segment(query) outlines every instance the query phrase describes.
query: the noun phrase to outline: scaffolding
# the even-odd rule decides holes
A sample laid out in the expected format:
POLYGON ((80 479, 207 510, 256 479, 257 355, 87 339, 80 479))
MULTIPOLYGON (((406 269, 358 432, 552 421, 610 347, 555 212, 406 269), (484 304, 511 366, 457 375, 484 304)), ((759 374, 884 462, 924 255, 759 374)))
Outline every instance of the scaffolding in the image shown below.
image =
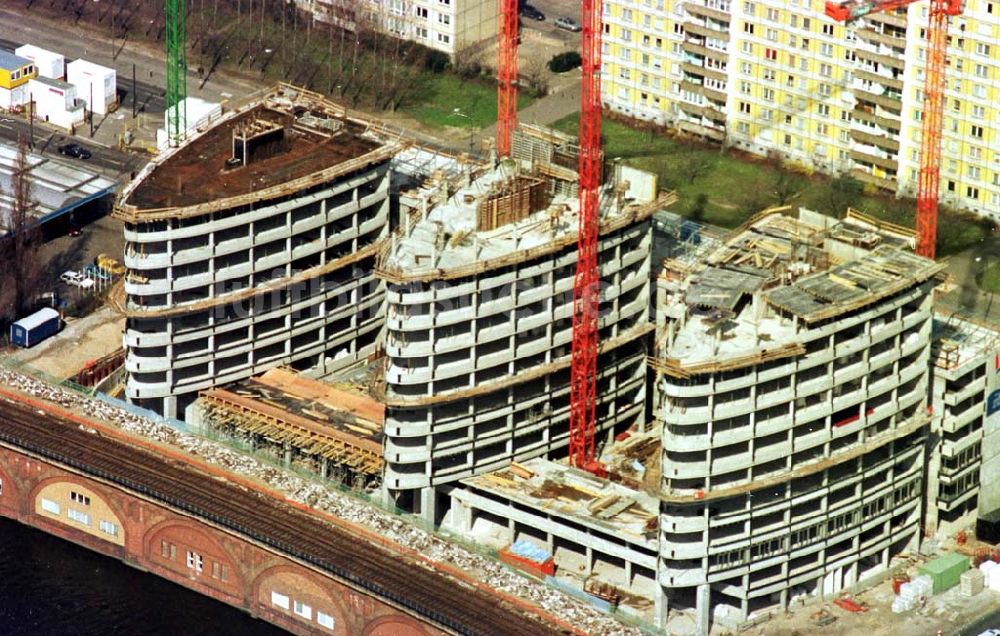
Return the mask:
POLYGON ((260 376, 223 388, 213 388, 200 393, 199 402, 203 424, 209 431, 239 440, 284 462, 328 478, 339 473, 344 480, 378 481, 383 471, 382 432, 384 421, 384 406, 371 398, 346 388, 335 388, 284 369, 274 369, 260 376))

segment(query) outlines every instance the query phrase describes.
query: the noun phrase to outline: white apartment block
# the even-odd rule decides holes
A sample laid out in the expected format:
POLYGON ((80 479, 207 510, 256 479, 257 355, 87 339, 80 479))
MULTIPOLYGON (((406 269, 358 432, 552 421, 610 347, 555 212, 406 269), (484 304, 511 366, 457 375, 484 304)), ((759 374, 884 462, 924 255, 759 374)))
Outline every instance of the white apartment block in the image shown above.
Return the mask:
MULTIPOLYGON (((605 4, 605 72, 602 85, 606 107, 638 119, 649 120, 761 155, 774 153, 786 160, 828 173, 848 172, 867 183, 908 196, 915 196, 918 175, 925 50, 926 3, 915 3, 897 13, 873 13, 849 26, 826 17, 821 0, 609 0, 605 4)), ((943 141, 941 200, 950 206, 1000 218, 1000 3, 968 0, 963 15, 951 19, 943 141)))
POLYGON ((498 0, 298 0, 299 6, 311 13, 316 20, 341 25, 353 31, 361 21, 380 30, 448 54, 453 59, 463 51, 493 42, 498 35, 498 0))

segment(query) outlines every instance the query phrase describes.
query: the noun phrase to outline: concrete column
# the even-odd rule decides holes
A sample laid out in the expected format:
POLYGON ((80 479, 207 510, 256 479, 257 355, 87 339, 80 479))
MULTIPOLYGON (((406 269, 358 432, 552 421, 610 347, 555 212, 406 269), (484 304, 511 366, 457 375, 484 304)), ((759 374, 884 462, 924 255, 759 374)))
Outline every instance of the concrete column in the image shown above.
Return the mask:
POLYGON ((653 622, 655 626, 665 632, 668 620, 668 614, 669 606, 667 594, 663 586, 658 583, 655 587, 654 598, 654 611, 653 622))
POLYGON ((710 600, 710 587, 707 583, 697 586, 696 597, 696 634, 699 636, 708 636, 710 628, 711 609, 710 600))
POLYGON ((420 489, 419 496, 420 508, 420 517, 427 523, 432 525, 435 523, 436 511, 436 495, 434 487, 425 487, 420 489))
POLYGON ((325 456, 321 460, 321 476, 325 481, 328 477, 329 465, 328 460, 325 456))
POLYGON ((285 468, 289 468, 291 464, 292 454, 292 448, 290 442, 286 441, 283 445, 284 452, 283 455, 283 464, 285 468))
POLYGON ((472 528, 472 522, 471 509, 452 494, 451 517, 451 525, 454 531, 464 534, 471 532, 472 528))

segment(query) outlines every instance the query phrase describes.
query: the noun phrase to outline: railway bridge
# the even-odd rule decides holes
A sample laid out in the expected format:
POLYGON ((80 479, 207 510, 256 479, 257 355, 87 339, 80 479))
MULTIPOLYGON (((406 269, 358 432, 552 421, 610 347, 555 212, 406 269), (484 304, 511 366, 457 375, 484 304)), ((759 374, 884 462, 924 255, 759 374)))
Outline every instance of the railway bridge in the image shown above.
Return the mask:
POLYGON ((28 397, 0 390, 0 514, 114 558, 246 611, 295 634, 332 634, 348 636, 435 636, 441 634, 527 635, 565 634, 577 631, 521 601, 497 594, 481 584, 429 565, 426 560, 363 530, 327 520, 266 493, 249 481, 202 464, 180 452, 127 436, 113 427, 90 421, 28 397))

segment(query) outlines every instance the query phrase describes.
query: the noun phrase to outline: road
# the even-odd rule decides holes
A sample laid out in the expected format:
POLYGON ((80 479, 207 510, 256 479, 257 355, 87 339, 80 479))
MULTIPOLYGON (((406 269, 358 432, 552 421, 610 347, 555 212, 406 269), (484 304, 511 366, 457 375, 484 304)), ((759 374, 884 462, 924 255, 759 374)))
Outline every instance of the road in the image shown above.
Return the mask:
MULTIPOLYGON (((127 179, 131 172, 139 170, 146 163, 148 156, 125 152, 96 143, 81 136, 70 137, 37 123, 34 127, 34 152, 58 157, 58 145, 71 141, 87 148, 93 155, 89 160, 62 158, 68 162, 80 162, 81 167, 97 170, 106 175, 117 180, 127 179)), ((0 138, 16 143, 19 137, 29 138, 31 130, 28 120, 9 117, 0 117, 0 138)))

